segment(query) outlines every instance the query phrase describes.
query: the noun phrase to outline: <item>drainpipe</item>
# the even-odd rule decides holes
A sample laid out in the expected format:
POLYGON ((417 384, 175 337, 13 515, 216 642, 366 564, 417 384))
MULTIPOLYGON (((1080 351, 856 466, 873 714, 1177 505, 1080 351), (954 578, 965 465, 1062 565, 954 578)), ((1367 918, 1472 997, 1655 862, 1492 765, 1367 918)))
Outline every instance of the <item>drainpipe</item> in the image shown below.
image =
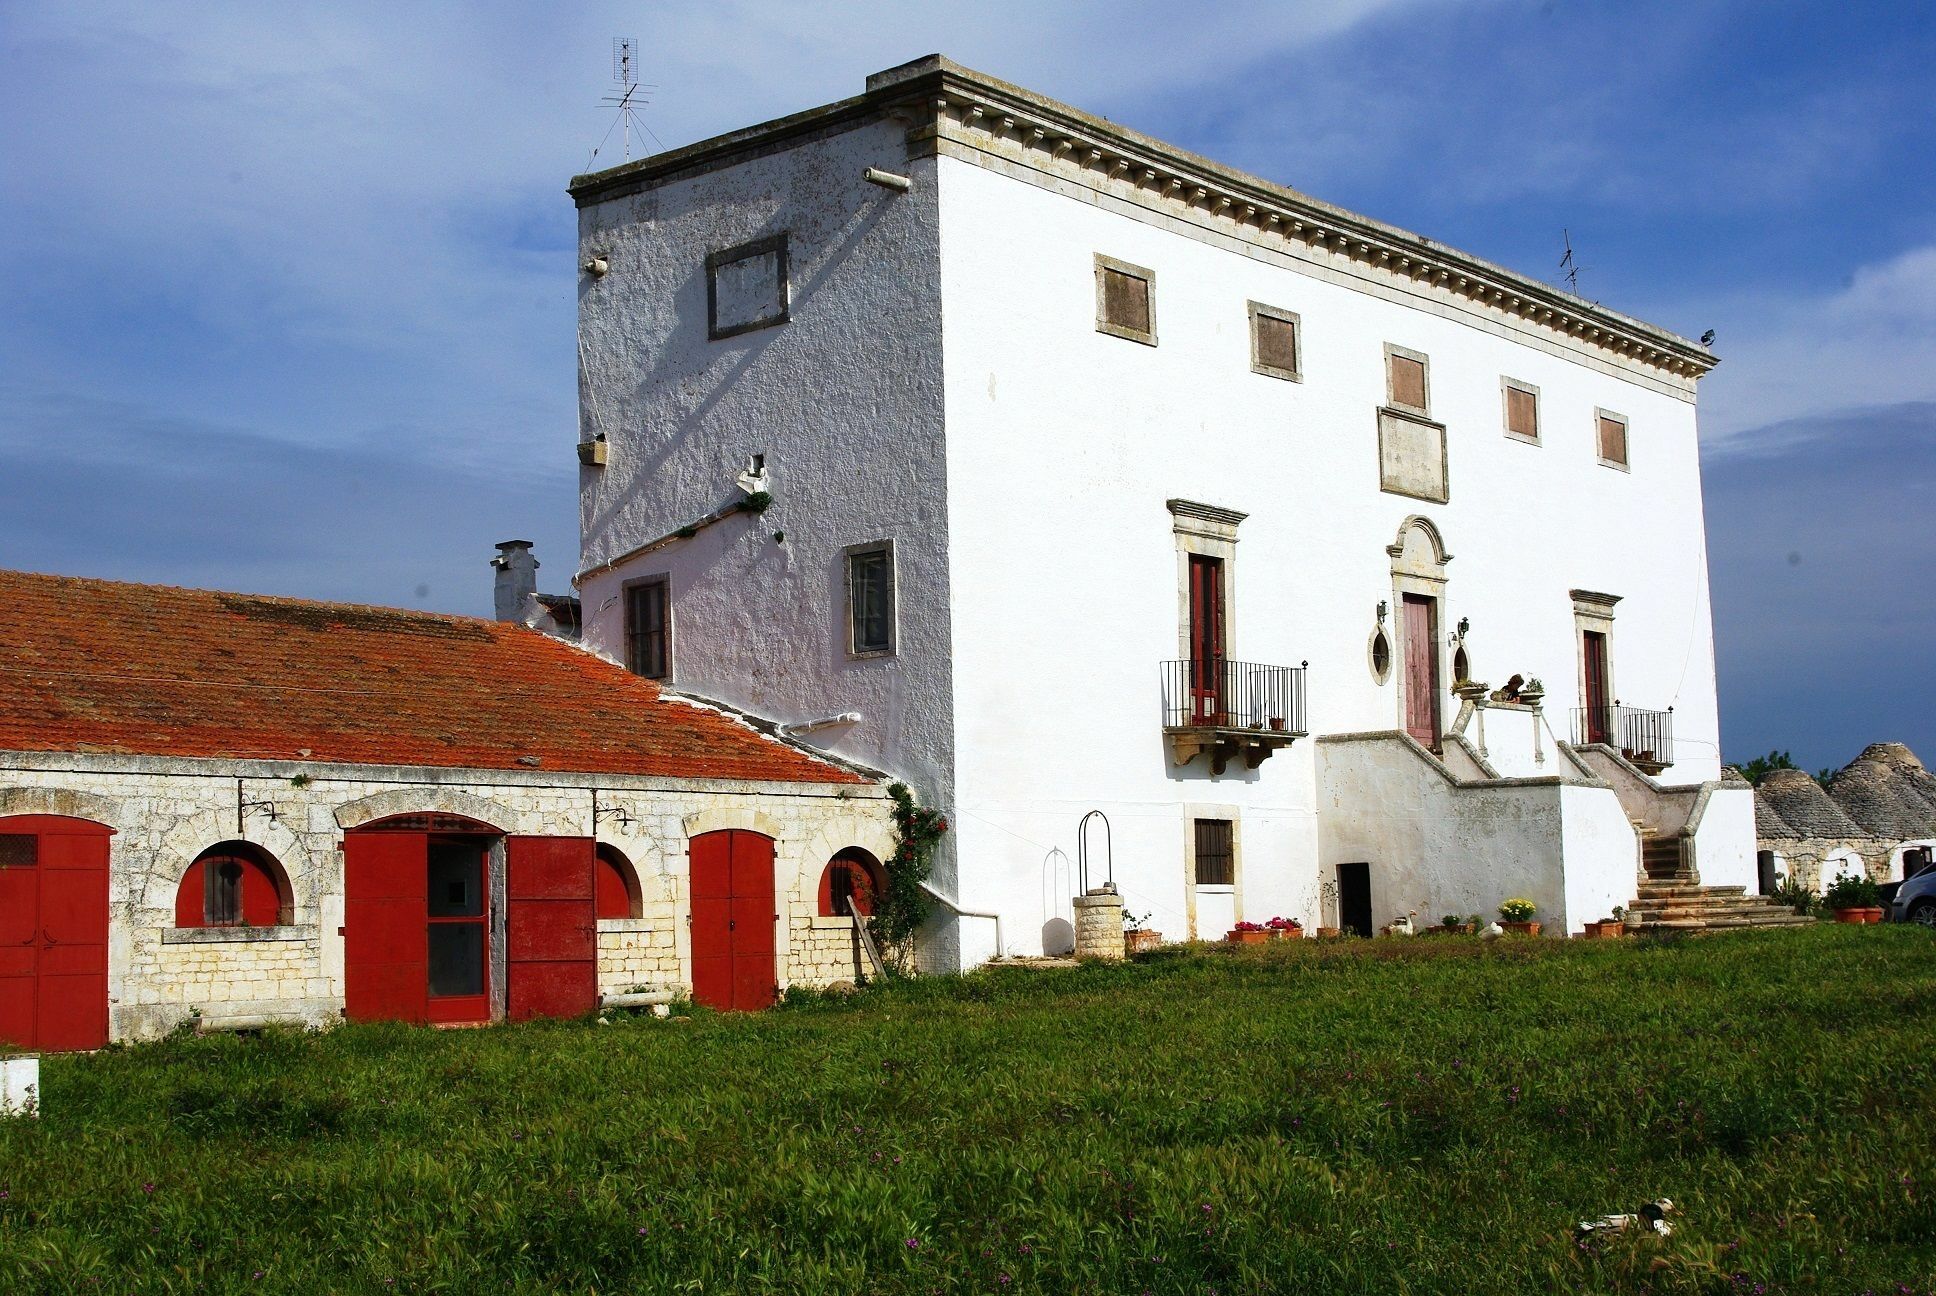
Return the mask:
POLYGON ((1003 938, 1001 917, 998 913, 982 911, 971 911, 961 908, 956 901, 939 892, 925 881, 918 884, 923 892, 958 917, 990 919, 994 921, 997 947, 997 958, 1005 958, 1005 943, 1003 938))
POLYGON ((814 720, 783 725, 778 729, 783 736, 798 736, 834 727, 859 724, 863 719, 862 712, 851 711, 814 720))

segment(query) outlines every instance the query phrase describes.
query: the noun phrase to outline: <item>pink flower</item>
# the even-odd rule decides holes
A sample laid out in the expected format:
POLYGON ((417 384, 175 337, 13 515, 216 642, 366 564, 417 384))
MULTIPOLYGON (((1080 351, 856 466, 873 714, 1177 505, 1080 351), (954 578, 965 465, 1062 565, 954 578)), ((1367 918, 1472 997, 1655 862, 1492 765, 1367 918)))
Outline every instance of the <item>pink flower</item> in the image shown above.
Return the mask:
POLYGON ((910 1237, 906 1239, 905 1245, 910 1250, 918 1250, 921 1244, 918 1238, 910 1237))

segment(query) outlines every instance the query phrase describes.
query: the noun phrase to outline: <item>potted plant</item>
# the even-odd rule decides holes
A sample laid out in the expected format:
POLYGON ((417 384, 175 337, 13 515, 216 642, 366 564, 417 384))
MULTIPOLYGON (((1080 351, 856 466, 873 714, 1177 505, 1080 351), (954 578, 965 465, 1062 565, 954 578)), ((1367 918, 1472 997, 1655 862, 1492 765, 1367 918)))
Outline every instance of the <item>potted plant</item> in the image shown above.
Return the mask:
POLYGON ((1268 721, 1270 728, 1274 731, 1282 732, 1285 728, 1286 724, 1286 718, 1282 716, 1271 716, 1268 721))
POLYGON ((1485 928, 1487 921, 1482 914, 1474 913, 1466 916, 1464 928, 1465 934, 1477 934, 1485 928))
POLYGON ((1825 906, 1831 910, 1836 923, 1856 924, 1875 923, 1881 920, 1880 891, 1876 884, 1866 876, 1840 873, 1825 890, 1823 898, 1825 906))
POLYGON ((1615 939, 1624 935, 1625 926, 1623 916, 1624 910, 1616 906, 1613 916, 1608 919, 1596 922, 1589 922, 1584 925, 1584 936, 1588 939, 1615 939))
POLYGON ((1522 897, 1514 897, 1501 904, 1498 911, 1501 924, 1506 932, 1523 935, 1536 936, 1540 934, 1541 924, 1533 920, 1537 911, 1534 902, 1522 897))
POLYGON ((1161 933, 1145 926, 1151 915, 1147 914, 1138 915, 1125 911, 1124 919, 1125 927, 1124 937, 1126 954, 1132 955, 1154 949, 1162 943, 1161 933))
POLYGON ((1246 921, 1239 921, 1226 935, 1225 940, 1230 943, 1241 944, 1263 943, 1274 939, 1274 934, 1262 924, 1246 921))
POLYGON ((1277 916, 1268 920, 1266 926, 1275 939, 1300 939, 1303 934, 1301 923, 1294 919, 1277 916))
POLYGON ((1336 939, 1342 936, 1342 931, 1341 927, 1320 925, 1315 931, 1316 938, 1323 940, 1336 939))

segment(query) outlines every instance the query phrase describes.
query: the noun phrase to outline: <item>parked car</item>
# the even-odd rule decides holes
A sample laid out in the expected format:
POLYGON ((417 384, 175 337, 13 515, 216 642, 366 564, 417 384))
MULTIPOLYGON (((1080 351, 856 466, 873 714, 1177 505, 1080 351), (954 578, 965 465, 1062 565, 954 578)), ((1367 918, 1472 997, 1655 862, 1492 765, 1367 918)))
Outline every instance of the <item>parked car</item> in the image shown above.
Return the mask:
POLYGON ((1890 921, 1909 921, 1936 928, 1936 864, 1927 864, 1919 871, 1899 883, 1891 884, 1894 889, 1893 897, 1887 899, 1890 921))

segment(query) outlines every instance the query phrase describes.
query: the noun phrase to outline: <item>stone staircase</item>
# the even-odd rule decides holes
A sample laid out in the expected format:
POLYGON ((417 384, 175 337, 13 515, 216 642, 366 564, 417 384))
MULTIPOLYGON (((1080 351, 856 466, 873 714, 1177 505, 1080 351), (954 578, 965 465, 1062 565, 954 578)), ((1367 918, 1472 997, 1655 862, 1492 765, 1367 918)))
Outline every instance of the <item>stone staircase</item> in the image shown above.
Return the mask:
POLYGON ((1679 839, 1643 833, 1641 839, 1642 878, 1626 919, 1630 931, 1659 934, 1765 927, 1806 925, 1814 920, 1758 896, 1748 896, 1742 886, 1701 886, 1684 864, 1679 839))

